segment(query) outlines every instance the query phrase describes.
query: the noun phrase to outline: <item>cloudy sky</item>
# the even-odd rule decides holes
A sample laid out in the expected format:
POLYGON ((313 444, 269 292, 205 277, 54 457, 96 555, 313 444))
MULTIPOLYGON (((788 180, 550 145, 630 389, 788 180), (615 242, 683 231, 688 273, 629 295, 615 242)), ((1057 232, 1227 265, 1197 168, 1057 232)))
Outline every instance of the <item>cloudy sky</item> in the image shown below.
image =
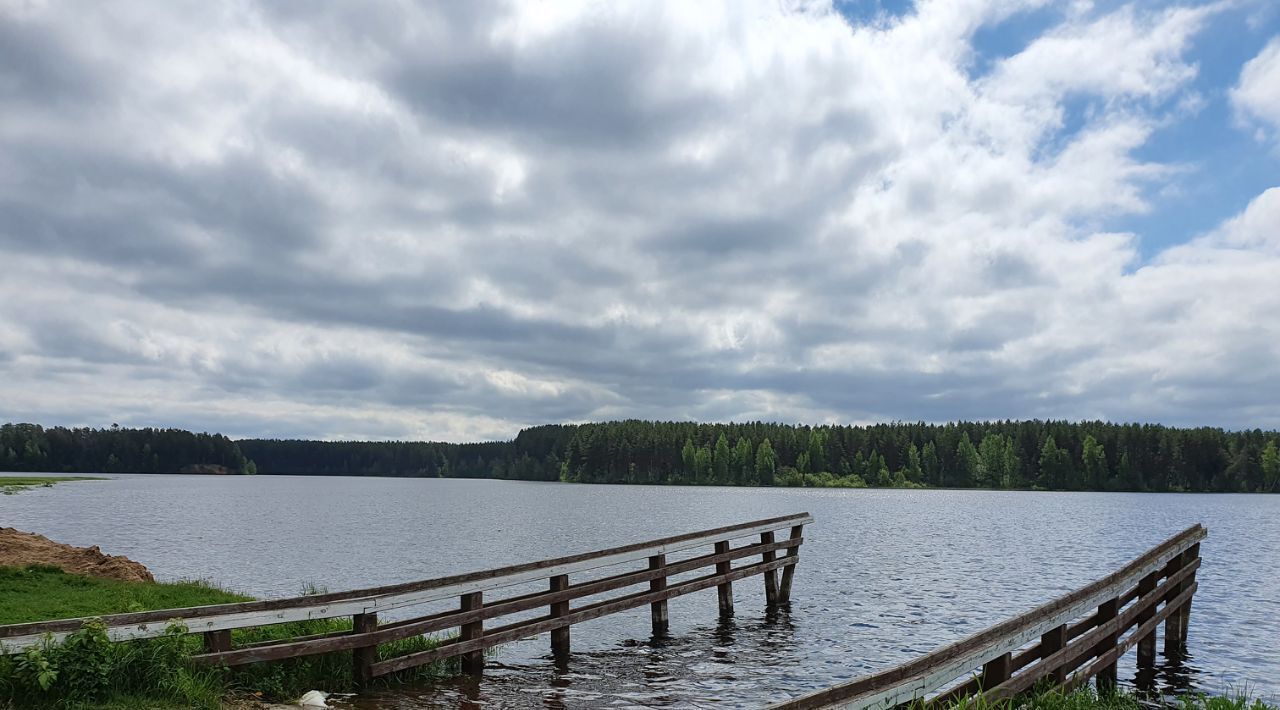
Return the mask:
POLYGON ((176 426, 239 435, 470 440, 510 436, 526 424, 623 418, 845 422, 1011 418, 1094 418, 1232 427, 1280 427, 1280 6, 1272 0, 1209 2, 1014 0, 631 2, 53 2, 0 0, 0 420, 76 425, 176 426))

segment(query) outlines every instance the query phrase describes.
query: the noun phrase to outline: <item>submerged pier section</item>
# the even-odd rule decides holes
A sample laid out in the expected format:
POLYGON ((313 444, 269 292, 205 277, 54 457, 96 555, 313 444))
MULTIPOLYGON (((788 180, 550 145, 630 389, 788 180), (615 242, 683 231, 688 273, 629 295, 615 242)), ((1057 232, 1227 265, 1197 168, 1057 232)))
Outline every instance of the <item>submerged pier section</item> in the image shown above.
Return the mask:
POLYGON ((1117 659, 1136 646, 1138 668, 1151 668, 1155 661, 1158 626, 1164 624, 1165 653, 1181 651, 1186 643, 1192 598, 1197 588, 1195 574, 1200 565, 1200 541, 1208 534, 1204 527, 1196 524, 1152 549, 1114 573, 1030 611, 901 665, 772 706, 778 710, 807 710, 831 708, 882 708, 920 701, 932 706, 981 694, 988 702, 1001 700, 1047 685, 1069 691, 1094 679, 1102 688, 1117 683, 1117 659))
MULTIPOLYGON (((655 635, 668 631, 668 599, 715 587, 721 615, 733 614, 733 582, 762 575, 766 608, 788 602, 805 526, 814 520, 805 513, 723 527, 587 553, 428 580, 352 591, 270 600, 103 616, 109 638, 118 641, 162 636, 172 621, 182 622, 188 632, 204 634, 204 652, 193 657, 196 662, 215 666, 235 666, 352 649, 357 679, 361 681, 448 658, 461 657, 464 671, 481 672, 485 648, 550 632, 553 653, 569 654, 571 625, 648 605, 655 635), (233 646, 231 630, 298 621, 351 616, 353 629, 242 647, 233 646), (378 644, 456 628, 457 635, 434 649, 378 661, 378 644), (457 598, 457 609, 380 624, 379 614, 457 598), (494 627, 485 624, 491 619, 544 609, 544 614, 494 627), (546 590, 500 597, 499 590, 541 582, 546 590), (612 574, 574 581, 571 576, 612 567, 624 568, 612 574), (609 594, 638 586, 642 588, 619 596, 609 594), (575 606, 574 601, 603 597, 575 606), (710 572, 687 578, 703 569, 710 572)), ((47 634, 58 640, 80 629, 86 619, 68 619, 0 627, 0 652, 11 654, 42 642, 47 634)))

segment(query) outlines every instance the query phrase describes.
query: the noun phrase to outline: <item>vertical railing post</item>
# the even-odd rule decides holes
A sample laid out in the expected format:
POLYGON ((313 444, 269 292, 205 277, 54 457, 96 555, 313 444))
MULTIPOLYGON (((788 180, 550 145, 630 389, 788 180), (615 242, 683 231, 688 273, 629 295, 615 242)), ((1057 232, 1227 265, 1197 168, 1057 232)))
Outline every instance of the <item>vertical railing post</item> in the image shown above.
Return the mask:
POLYGON ((982 673, 979 682, 979 690, 985 692, 1009 680, 1012 674, 1012 653, 1006 653, 984 664, 982 673))
MULTIPOLYGON (((362 687, 370 683, 373 679, 372 666, 377 660, 377 643, 353 649, 353 676, 357 685, 362 687)), ((352 615, 352 634, 370 633, 376 631, 378 627, 378 617, 376 611, 352 615)))
MULTIPOLYGON (((1138 596, 1137 604, 1147 604, 1146 608, 1139 612, 1135 622, 1138 627, 1151 620, 1156 613, 1157 599, 1152 598, 1152 593, 1157 586, 1161 574, 1158 570, 1146 576, 1141 579, 1137 588, 1138 596)), ((1136 664, 1139 669, 1149 669, 1154 667, 1156 652, 1156 632, 1154 628, 1150 633, 1140 638, 1137 647, 1137 660, 1136 664)))
MULTIPOLYGON (((732 582, 727 581, 717 585, 719 611, 720 617, 728 617, 733 615, 734 609, 732 582)), ((731 564, 729 560, 716 563, 716 575, 727 575, 731 570, 731 564)), ((716 555, 728 553, 730 549, 730 543, 726 541, 715 542, 715 551, 716 555)))
MULTIPOLYGON (((1061 625, 1042 634, 1040 646, 1040 659, 1046 659, 1059 651, 1065 646, 1067 625, 1061 625)), ((1058 686, 1064 683, 1066 674, 1062 663, 1057 663, 1048 677, 1052 679, 1052 685, 1058 686)))
MULTIPOLYGON (((1185 648, 1187 630, 1191 604, 1189 599, 1183 605, 1172 612, 1167 618, 1165 624, 1165 654, 1182 652, 1185 648)), ((1179 571, 1196 560, 1199 556, 1199 543, 1196 543, 1173 559, 1177 560, 1175 571, 1179 571)), ((1194 574, 1187 577, 1172 589, 1166 596, 1167 603, 1188 589, 1194 581, 1194 574)))
MULTIPOLYGON (((1099 691, 1109 690, 1115 687, 1117 680, 1117 664, 1114 660, 1099 671, 1096 677, 1096 684, 1099 691)), ((1112 599, 1102 603, 1098 608, 1097 619, 1098 625, 1102 626, 1112 622, 1116 619, 1119 607, 1119 599, 1112 599)), ((1118 633, 1113 631, 1102 638, 1091 651, 1095 657, 1100 657, 1116 649, 1118 641, 1118 633)))
MULTIPOLYGON (((766 606, 770 608, 775 607, 778 602, 778 584, 776 570, 770 569, 764 573, 764 578, 766 601, 766 606)), ((775 542, 774 532, 765 532, 760 534, 760 539, 761 545, 770 545, 775 542)), ((764 563, 776 561, 776 552, 771 550, 763 552, 762 557, 764 563)))
MULTIPOLYGON (((553 655, 558 656, 564 656, 570 653, 570 629, 568 625, 551 630, 551 644, 553 655)), ((568 600, 553 602, 550 606, 550 618, 556 618, 566 616, 569 612, 570 605, 568 600)), ((565 591, 569 585, 567 573, 550 577, 550 592, 565 591)))
MULTIPOLYGON (((669 629, 667 600, 651 602, 651 611, 652 631, 655 636, 665 635, 669 629)), ((666 556, 661 554, 648 557, 648 569, 653 570, 659 570, 666 567, 666 556)), ((664 575, 650 580, 650 592, 656 592, 665 590, 667 586, 667 579, 664 575)))
MULTIPOLYGON (((783 568, 781 583, 778 590, 778 601, 785 604, 789 602, 796 562, 794 561, 783 568)), ((803 525, 796 525, 791 528, 790 538, 793 542, 798 541, 802 537, 803 531, 803 525)), ((798 558, 799 544, 795 544, 786 551, 785 555, 789 558, 798 558)))
MULTIPOLYGON (((462 670, 466 673, 473 674, 479 674, 483 672, 484 658, 484 649, 479 649, 472 651, 466 652, 461 655, 462 670)), ((465 623, 461 626, 459 640, 463 642, 479 639, 483 636, 483 619, 465 623)), ((475 592, 461 595, 460 610, 464 612, 480 610, 483 606, 483 592, 475 592)))
POLYGON ((203 633, 203 644, 205 653, 213 653, 217 652, 228 651, 232 649, 231 634, 231 629, 223 629, 225 630, 208 631, 203 633))

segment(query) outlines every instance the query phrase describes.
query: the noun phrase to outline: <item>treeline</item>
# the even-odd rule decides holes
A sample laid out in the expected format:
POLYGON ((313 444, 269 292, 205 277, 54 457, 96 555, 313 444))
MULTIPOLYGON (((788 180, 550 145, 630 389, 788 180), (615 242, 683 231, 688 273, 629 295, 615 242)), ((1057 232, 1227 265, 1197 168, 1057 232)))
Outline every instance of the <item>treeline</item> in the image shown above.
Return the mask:
POLYGON ((513 441, 464 444, 428 442, 340 442, 254 439, 234 441, 217 434, 197 434, 175 429, 47 429, 25 423, 0 426, 0 469, 14 471, 91 472, 171 472, 218 465, 232 472, 289 474, 483 478, 600 483, 711 485, 932 487, 1136 491, 1280 492, 1280 434, 1258 430, 1234 432, 1211 428, 1182 429, 1154 425, 1043 421, 964 422, 947 424, 897 423, 862 426, 800 426, 765 423, 709 424, 628 420, 595 424, 538 426, 521 431, 513 441))
POLYGON ((0 470, 14 472, 92 473, 102 472, 121 473, 134 472, 138 473, 205 472, 253 473, 252 463, 247 461, 234 441, 219 434, 195 433, 178 429, 131 429, 114 426, 104 429, 55 427, 47 428, 33 424, 5 424, 0 427, 0 470))
POLYGON ((240 440, 245 455, 256 461, 264 473, 469 477, 597 483, 824 486, 911 486, 1070 490, 1280 492, 1279 434, 1260 430, 1232 432, 1211 428, 1183 429, 1154 425, 1043 421, 965 422, 948 424, 898 423, 863 426, 798 426, 762 423, 708 424, 630 420, 595 424, 542 426, 523 430, 513 441, 464 445, 400 442, 339 442, 240 440))

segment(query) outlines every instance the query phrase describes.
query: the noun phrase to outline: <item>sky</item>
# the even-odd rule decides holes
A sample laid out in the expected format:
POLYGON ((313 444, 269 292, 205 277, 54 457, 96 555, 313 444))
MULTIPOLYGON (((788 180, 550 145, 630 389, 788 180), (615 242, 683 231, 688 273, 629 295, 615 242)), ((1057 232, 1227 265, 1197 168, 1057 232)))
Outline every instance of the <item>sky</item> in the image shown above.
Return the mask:
POLYGON ((1233 428, 1280 428, 1280 4, 1270 1, 915 0, 660 2, 56 2, 0 0, 0 420, 74 426, 171 426, 238 436, 472 441, 508 438, 529 424, 623 419, 853 423, 1013 418, 1100 419, 1233 428))

